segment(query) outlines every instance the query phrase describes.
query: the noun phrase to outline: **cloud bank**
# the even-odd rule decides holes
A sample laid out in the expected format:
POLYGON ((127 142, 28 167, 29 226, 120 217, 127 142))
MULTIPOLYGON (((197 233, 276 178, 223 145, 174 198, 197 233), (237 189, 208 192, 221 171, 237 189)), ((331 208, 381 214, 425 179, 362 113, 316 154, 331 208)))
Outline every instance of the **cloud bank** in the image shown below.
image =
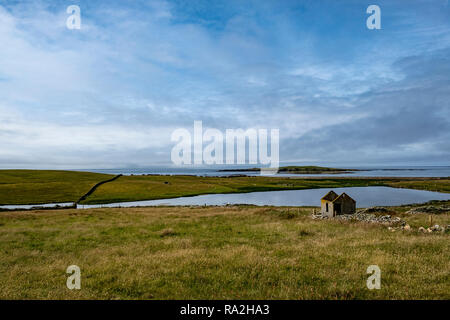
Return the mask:
POLYGON ((365 22, 368 3, 361 1, 162 1, 123 2, 59 1, 3 1, 0 6, 0 168, 106 168, 132 166, 170 165, 171 132, 180 126, 191 130, 194 120, 202 120, 204 126, 221 130, 239 128, 280 128, 280 161, 285 163, 354 164, 447 164, 450 157, 450 10, 447 1, 410 1, 406 7, 403 1, 378 1, 382 11, 382 30, 367 30, 365 22), (82 26, 80 30, 66 29, 67 7, 71 3, 81 7, 82 26))

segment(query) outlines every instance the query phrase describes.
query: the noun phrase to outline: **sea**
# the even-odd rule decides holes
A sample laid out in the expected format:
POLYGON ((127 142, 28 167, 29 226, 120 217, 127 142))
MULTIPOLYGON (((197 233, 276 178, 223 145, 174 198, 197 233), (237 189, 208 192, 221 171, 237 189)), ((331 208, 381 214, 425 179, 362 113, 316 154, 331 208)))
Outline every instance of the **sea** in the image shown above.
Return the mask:
MULTIPOLYGON (((339 177, 450 177, 450 166, 362 166, 356 167, 354 166, 350 169, 358 169, 358 171, 352 171, 344 173, 334 174, 303 174, 279 173, 275 176, 284 177, 322 177, 326 176, 339 177)), ((85 171, 109 174, 136 175, 183 175, 206 176, 224 176, 237 175, 260 176, 259 172, 228 171, 224 172, 219 170, 226 168, 218 167, 213 168, 173 167, 154 166, 143 168, 126 168, 104 169, 83 169, 79 171, 85 171)), ((227 167, 226 170, 232 170, 234 167, 227 167)), ((246 167, 238 167, 240 169, 246 167)))

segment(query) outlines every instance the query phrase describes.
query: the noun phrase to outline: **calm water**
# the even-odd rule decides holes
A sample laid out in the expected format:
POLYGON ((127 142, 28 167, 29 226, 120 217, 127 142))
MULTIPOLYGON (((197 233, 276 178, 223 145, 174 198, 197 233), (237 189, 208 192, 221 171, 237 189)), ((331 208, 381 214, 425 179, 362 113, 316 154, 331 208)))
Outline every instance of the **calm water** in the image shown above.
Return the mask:
MULTIPOLYGON (((329 176, 338 177, 346 176, 351 177, 450 177, 450 166, 406 167, 394 167, 351 167, 354 169, 358 169, 363 171, 356 171, 349 173, 327 175, 329 176)), ((236 171, 232 172, 219 172, 218 170, 223 168, 180 168, 158 167, 150 167, 148 168, 136 168, 114 169, 96 169, 82 170, 93 172, 113 174, 135 175, 150 174, 175 175, 219 176, 226 176, 234 174, 243 174, 253 176, 260 174, 257 172, 240 172, 236 171)), ((295 177, 308 176, 327 176, 326 174, 321 174, 317 175, 311 174, 306 175, 302 174, 278 174, 278 176, 291 176, 295 177)))
POLYGON ((353 187, 349 188, 338 188, 330 189, 326 188, 302 190, 276 191, 230 194, 216 194, 158 200, 117 203, 102 205, 93 205, 79 206, 79 208, 120 207, 148 206, 167 205, 214 205, 237 204, 269 205, 274 206, 319 206, 321 197, 331 190, 339 194, 345 192, 357 201, 357 207, 388 206, 426 202, 432 200, 450 200, 450 194, 426 191, 407 189, 400 189, 385 187, 353 187))
POLYGON ((47 204, 41 204, 21 205, 0 205, 0 209, 22 209, 27 210, 33 208, 33 207, 50 208, 57 207, 55 206, 65 207, 73 205, 73 203, 49 203, 47 204))

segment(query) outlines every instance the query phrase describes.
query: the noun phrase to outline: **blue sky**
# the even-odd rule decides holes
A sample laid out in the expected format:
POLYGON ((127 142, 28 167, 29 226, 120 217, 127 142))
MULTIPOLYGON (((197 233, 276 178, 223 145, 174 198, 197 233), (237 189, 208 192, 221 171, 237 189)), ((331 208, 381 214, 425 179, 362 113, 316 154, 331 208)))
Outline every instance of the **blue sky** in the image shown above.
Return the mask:
POLYGON ((268 1, 262 0, 190 1, 1 1, 0 6, 0 168, 103 168, 170 164, 171 134, 177 127, 192 129, 194 120, 203 120, 203 126, 222 130, 238 128, 278 128, 280 132, 280 159, 283 163, 337 165, 449 165, 450 154, 450 6, 447 0, 390 1, 320 1, 268 1), (66 8, 73 4, 80 5, 82 22, 80 31, 66 29, 66 8), (366 9, 371 3, 381 7, 381 30, 368 30, 366 9))

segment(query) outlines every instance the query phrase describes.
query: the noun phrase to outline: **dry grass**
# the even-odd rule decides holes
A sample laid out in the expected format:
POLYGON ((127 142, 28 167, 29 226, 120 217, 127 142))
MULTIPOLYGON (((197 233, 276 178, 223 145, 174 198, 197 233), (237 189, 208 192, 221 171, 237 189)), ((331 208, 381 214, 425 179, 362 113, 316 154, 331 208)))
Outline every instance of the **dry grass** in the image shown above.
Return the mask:
MULTIPOLYGON (((0 299, 270 299, 450 299, 449 234, 422 234, 415 232, 389 232, 385 227, 356 223, 311 220, 309 208, 232 207, 207 207, 203 208, 173 207, 20 212, 0 213, 0 299), (366 268, 373 263, 379 265, 382 271, 382 290, 371 291, 366 288, 366 268), (66 289, 66 267, 72 264, 80 266, 82 274, 82 288, 78 292, 66 289)), ((405 218, 414 226, 427 225, 428 217, 421 214, 405 218)), ((450 224, 450 215, 435 216, 435 224, 450 224)))

